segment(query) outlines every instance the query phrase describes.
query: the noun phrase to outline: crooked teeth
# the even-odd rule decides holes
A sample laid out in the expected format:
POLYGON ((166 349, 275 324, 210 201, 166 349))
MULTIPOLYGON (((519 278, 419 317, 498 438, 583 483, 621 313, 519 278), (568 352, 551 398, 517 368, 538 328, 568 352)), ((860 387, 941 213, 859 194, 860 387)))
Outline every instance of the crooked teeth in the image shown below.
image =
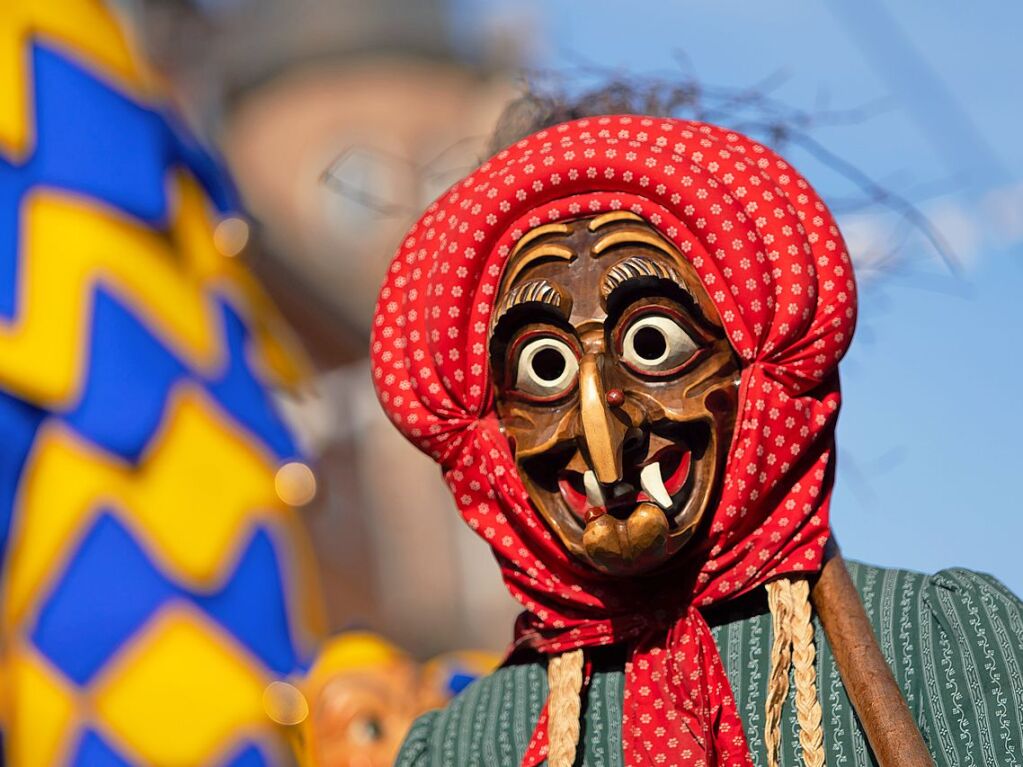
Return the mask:
POLYGON ((643 467, 640 476, 641 487, 653 501, 657 503, 664 511, 668 511, 673 505, 673 501, 664 484, 659 462, 655 462, 643 467))
POLYGON ((606 503, 600 484, 592 470, 589 470, 584 473, 584 485, 588 501, 592 507, 603 507, 606 503))

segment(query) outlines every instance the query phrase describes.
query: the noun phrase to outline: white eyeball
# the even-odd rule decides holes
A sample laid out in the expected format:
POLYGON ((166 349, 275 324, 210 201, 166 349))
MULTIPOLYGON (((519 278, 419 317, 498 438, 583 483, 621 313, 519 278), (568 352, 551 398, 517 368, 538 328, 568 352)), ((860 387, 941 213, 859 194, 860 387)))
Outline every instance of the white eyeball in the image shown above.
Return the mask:
POLYGON ((641 317, 630 325, 624 336, 621 354, 623 360, 637 372, 655 374, 670 371, 680 366, 698 349, 698 345, 679 323, 667 316, 656 314, 649 314, 641 317))
POLYGON ((551 397, 568 390, 574 382, 578 371, 578 359, 569 345, 556 337, 544 336, 531 341, 524 345, 518 357, 515 386, 519 390, 530 395, 540 397, 551 397))

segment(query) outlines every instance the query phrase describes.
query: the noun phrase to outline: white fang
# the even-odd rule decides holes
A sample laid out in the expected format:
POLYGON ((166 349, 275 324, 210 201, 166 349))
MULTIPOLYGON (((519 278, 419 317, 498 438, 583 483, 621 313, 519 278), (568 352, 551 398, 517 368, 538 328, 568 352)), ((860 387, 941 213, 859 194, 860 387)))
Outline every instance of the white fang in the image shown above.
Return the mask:
POLYGON ((588 501, 592 507, 603 507, 606 503, 600 484, 592 470, 589 470, 584 473, 584 485, 588 501))
POLYGON ((673 506, 673 501, 664 484, 659 462, 655 462, 643 467, 640 476, 641 487, 653 501, 657 503, 663 510, 667 511, 673 506))

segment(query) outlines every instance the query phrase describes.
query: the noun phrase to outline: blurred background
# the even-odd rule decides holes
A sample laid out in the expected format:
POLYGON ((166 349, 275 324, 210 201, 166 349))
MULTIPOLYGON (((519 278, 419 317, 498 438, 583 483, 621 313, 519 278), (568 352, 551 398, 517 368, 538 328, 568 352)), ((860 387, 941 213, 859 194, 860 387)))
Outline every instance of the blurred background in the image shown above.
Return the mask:
POLYGON ((316 549, 331 629, 369 626, 422 657, 452 647, 500 648, 510 639, 514 608, 485 546, 464 529, 434 465, 402 441, 383 417, 372 393, 365 355, 376 289, 401 234, 431 200, 482 160, 497 117, 527 86, 570 100, 613 81, 683 116, 712 120, 753 133, 785 153, 834 206, 860 271, 861 311, 857 338, 843 368, 844 401, 833 525, 848 558, 929 571, 960 565, 992 573, 1023 593, 1023 515, 1013 485, 1023 468, 1017 443, 1023 431, 1018 344, 1023 273, 1023 142, 1017 140, 1023 109, 1017 95, 1023 68, 1015 36, 1023 26, 1023 5, 1005 2, 979 6, 948 2, 860 3, 498 0, 124 0, 120 4, 194 129, 221 150, 235 176, 252 222, 235 235, 249 242, 243 256, 279 305, 315 364, 313 381, 283 405, 317 471, 318 497, 302 511, 316 549))

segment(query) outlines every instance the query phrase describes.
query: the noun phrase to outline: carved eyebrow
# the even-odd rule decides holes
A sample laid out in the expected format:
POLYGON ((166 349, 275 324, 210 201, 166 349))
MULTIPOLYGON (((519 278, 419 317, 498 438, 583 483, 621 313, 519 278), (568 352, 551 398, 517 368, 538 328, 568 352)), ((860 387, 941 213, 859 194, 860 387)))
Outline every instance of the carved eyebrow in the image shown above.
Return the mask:
MULTIPOLYGON (((536 261, 543 258, 552 258, 571 262, 575 257, 575 253, 570 247, 553 243, 547 243, 538 245, 528 251, 522 258, 507 274, 504 279, 505 284, 512 285, 515 280, 525 269, 536 261)), ((531 236, 527 233, 526 237, 531 236)))
POLYGON ((647 245, 654 248, 671 257, 677 256, 674 249, 660 237, 648 231, 629 228, 611 232, 600 239, 592 248, 593 255, 597 257, 612 247, 630 243, 647 245))
POLYGON ((570 233, 571 229, 567 224, 549 224, 534 228, 527 232, 519 239, 511 253, 509 258, 514 258, 526 245, 542 236, 555 233, 564 235, 570 233))
POLYGON ((516 306, 532 303, 538 303, 550 306, 562 315, 566 314, 563 298, 557 287, 547 280, 542 278, 526 281, 512 288, 495 309, 491 323, 491 331, 495 327, 503 316, 516 306))
POLYGON ((632 256, 617 263, 605 272, 601 279, 600 287, 601 297, 605 305, 612 292, 631 280, 647 278, 671 281, 696 301, 678 271, 670 266, 646 257, 638 256, 632 256))
POLYGON ((613 211, 593 218, 588 225, 588 231, 594 232, 607 225, 616 222, 622 221, 645 222, 640 216, 629 211, 613 211))
MULTIPOLYGON (((503 284, 511 285, 522 271, 536 260, 543 258, 553 258, 570 262, 576 255, 569 246, 550 243, 539 245, 532 249, 503 278, 503 284)), ((568 235, 572 228, 565 224, 548 224, 531 229, 522 236, 515 245, 509 256, 509 264, 531 243, 549 234, 568 235)))

